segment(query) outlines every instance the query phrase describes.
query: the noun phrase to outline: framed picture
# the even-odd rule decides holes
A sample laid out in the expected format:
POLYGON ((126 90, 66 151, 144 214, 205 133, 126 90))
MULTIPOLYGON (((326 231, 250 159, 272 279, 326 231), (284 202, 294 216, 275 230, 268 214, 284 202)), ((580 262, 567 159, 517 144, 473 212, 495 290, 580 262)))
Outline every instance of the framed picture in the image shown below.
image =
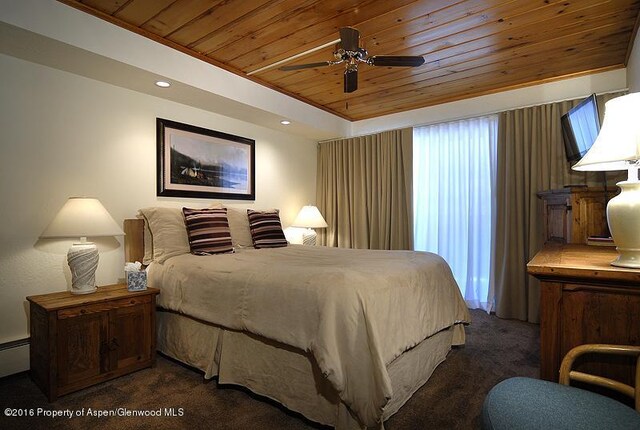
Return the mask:
POLYGON ((228 199, 255 200, 255 141, 250 139, 177 122, 164 119, 157 118, 157 196, 228 199))

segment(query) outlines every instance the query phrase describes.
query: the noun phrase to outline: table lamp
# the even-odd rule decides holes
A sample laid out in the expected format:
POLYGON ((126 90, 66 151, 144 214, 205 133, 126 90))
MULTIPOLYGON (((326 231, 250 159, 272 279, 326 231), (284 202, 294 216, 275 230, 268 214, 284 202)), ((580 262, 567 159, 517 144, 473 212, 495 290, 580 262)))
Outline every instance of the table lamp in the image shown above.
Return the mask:
POLYGON ((607 101, 605 105, 605 116, 601 130, 594 144, 580 161, 572 169, 580 171, 605 171, 628 170, 628 179, 617 184, 621 191, 619 195, 610 200, 607 206, 607 218, 610 231, 619 256, 611 264, 615 266, 633 268, 640 268, 640 182, 638 178, 638 171, 640 156, 640 93, 633 93, 607 101))
POLYGON ((291 227, 299 227, 308 229, 303 234, 303 244, 312 246, 316 245, 316 232, 312 229, 321 228, 326 228, 328 225, 321 214, 317 207, 312 205, 307 205, 302 208, 298 214, 291 227))
POLYGON ((96 291, 95 276, 99 258, 95 243, 87 242, 87 237, 121 236, 125 234, 100 202, 96 198, 76 197, 70 197, 41 235, 40 238, 67 238, 71 237, 80 238, 79 242, 73 243, 68 252, 67 259, 72 275, 72 294, 87 294, 96 291))

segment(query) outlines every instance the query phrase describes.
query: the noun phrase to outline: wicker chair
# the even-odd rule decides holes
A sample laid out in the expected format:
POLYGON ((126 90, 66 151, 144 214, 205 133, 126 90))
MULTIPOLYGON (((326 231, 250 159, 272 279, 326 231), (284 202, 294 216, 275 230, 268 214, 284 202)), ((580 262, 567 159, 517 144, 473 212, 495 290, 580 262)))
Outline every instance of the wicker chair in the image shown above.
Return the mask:
POLYGON ((636 430, 640 429, 640 346, 624 346, 597 344, 588 344, 575 347, 567 353, 562 362, 560 372, 560 384, 535 379, 518 377, 505 380, 494 386, 485 399, 482 412, 482 429, 487 430, 571 430, 575 429, 596 430, 636 430), (578 357, 592 353, 622 355, 636 357, 635 387, 603 377, 572 370, 573 364, 578 357), (569 386, 571 381, 579 381, 604 387, 623 393, 635 400, 635 410, 611 398, 585 390, 569 386))

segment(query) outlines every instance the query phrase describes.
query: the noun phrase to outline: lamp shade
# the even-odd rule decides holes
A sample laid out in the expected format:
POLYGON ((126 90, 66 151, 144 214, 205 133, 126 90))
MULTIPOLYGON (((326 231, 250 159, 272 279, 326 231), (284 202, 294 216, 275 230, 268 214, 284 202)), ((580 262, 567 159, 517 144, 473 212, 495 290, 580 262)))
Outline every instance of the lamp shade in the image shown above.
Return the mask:
POLYGON ((328 225, 321 214, 317 207, 311 205, 307 205, 302 208, 298 214, 291 227, 314 228, 324 228, 328 227, 328 225))
POLYGON ((630 161, 640 160, 640 120, 638 115, 640 111, 640 93, 632 93, 608 101, 605 106, 605 116, 601 130, 593 145, 585 155, 572 169, 580 171, 599 171, 628 170, 630 161))
POLYGON ((41 238, 91 237, 114 236, 120 236, 125 234, 100 202, 96 198, 76 197, 70 197, 41 235, 41 238))

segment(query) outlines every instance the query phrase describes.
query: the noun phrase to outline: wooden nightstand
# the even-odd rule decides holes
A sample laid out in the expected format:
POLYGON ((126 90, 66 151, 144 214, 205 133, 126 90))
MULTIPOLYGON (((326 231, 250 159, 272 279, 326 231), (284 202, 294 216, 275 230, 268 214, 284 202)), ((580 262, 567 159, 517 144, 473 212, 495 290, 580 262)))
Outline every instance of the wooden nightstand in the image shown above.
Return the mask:
POLYGON ((32 378, 48 397, 49 401, 55 401, 57 397, 140 369, 153 366, 155 361, 155 297, 160 291, 154 288, 136 292, 129 292, 124 284, 99 287, 96 293, 85 295, 73 295, 69 291, 26 297, 30 304, 30 362, 32 378))
MULTIPOLYGON (((541 359, 541 378, 557 382, 562 358, 573 347, 587 343, 598 343, 632 345, 640 345, 640 270, 615 267, 609 264, 618 256, 616 250, 610 247, 579 245, 555 245, 549 244, 528 263, 528 273, 541 280, 540 325, 541 359)), ((580 371, 601 375, 633 385, 635 377, 635 360, 630 357, 592 355, 581 359, 574 368, 580 371)))

